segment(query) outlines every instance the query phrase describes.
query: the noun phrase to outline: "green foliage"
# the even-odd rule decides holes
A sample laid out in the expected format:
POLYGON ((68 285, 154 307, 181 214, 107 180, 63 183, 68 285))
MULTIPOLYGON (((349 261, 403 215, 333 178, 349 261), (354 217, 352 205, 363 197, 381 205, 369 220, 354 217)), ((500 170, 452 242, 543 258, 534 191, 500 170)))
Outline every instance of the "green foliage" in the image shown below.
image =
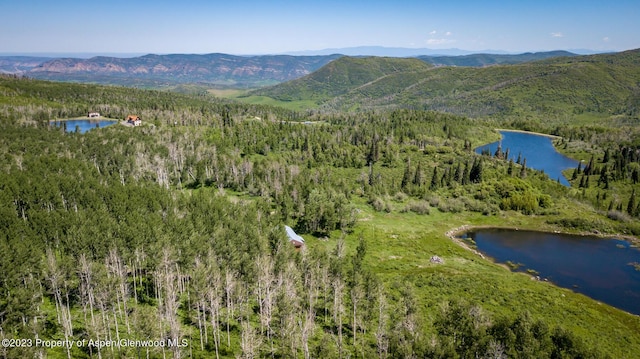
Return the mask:
MULTIPOLYGON (((538 287, 460 248, 442 234, 452 227, 468 223, 557 226, 639 229, 638 219, 612 220, 589 203, 599 171, 595 171, 585 197, 529 169, 523 178, 508 173, 506 161, 478 156, 470 149, 495 135, 491 126, 448 114, 408 110, 354 114, 302 114, 277 108, 224 102, 202 95, 186 95, 0 77, 0 292, 0 335, 14 337, 117 339, 189 338, 189 348, 164 348, 176 355, 235 357, 245 355, 284 357, 386 356, 390 357, 479 356, 492 352, 586 356, 599 336, 607 338, 602 344, 620 356, 638 349, 637 319, 571 293, 563 303, 555 286, 538 287), (83 134, 66 133, 47 124, 48 119, 85 113, 91 107, 118 118, 132 112, 150 120, 138 129, 116 125, 83 134), (298 252, 288 242, 282 226, 294 226, 308 244, 298 252), (427 261, 435 252, 445 257, 447 264, 437 267, 427 261), (613 345, 613 337, 628 337, 629 348, 613 345), (563 315, 578 303, 590 311, 563 315), (578 329, 591 323, 601 332, 591 333, 578 329), (469 304, 450 301, 464 296, 469 304), (567 323, 559 326, 558 315, 567 323)), ((610 148, 610 189, 597 188, 612 199, 628 201, 637 159, 630 143, 626 150, 610 148), (614 192, 623 184, 628 192, 614 192)), ((7 351, 10 358, 36 355, 87 357, 98 354, 76 348, 67 353, 62 350, 7 351)), ((101 355, 129 357, 140 354, 134 349, 102 349, 101 355)), ((161 348, 149 348, 149 357, 163 356, 161 348)))
POLYGON ((638 81, 640 77, 638 62, 639 50, 633 50, 621 53, 601 55, 566 57, 515 65, 503 65, 478 68, 456 67, 421 68, 413 59, 395 60, 394 65, 397 71, 387 69, 392 60, 377 58, 341 58, 306 77, 259 91, 259 94, 283 101, 296 101, 313 100, 322 104, 319 108, 324 111, 337 110, 344 111, 380 109, 413 108, 440 111, 479 118, 496 117, 512 119, 527 122, 540 118, 562 120, 568 118, 609 118, 612 114, 637 119, 638 81))

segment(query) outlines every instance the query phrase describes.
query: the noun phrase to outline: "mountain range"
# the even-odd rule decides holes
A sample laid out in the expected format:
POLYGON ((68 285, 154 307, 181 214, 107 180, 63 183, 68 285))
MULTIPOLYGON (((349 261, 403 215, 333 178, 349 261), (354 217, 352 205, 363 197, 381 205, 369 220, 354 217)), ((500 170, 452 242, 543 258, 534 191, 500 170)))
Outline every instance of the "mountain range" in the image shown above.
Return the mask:
MULTIPOLYGON (((251 95, 287 103, 299 102, 313 103, 320 109, 330 111, 350 111, 398 108, 407 108, 440 111, 475 117, 503 117, 524 118, 529 117, 562 119, 568 116, 590 116, 607 117, 621 115, 637 117, 640 113, 640 49, 611 54, 554 57, 543 60, 514 64, 477 67, 436 66, 418 58, 341 57, 313 73, 292 81, 253 91, 251 95)), ((466 58, 465 62, 479 63, 480 57, 466 58)))
POLYGON ((53 80, 87 82, 154 87, 170 84, 202 83, 240 87, 253 86, 265 86, 287 81, 301 77, 314 71, 341 55, 323 56, 301 56, 297 57, 284 55, 246 57, 223 54, 194 55, 190 54, 173 54, 171 55, 148 55, 131 58, 120 58, 99 56, 87 59, 69 58, 51 59, 29 70, 25 74, 30 77, 53 80))
MULTIPOLYGON (((18 74, 34 78, 58 81, 87 82, 93 83, 155 88, 183 84, 199 83, 209 86, 221 87, 252 88, 269 86, 297 79, 310 74, 332 61, 346 55, 337 53, 328 55, 302 56, 280 55, 240 56, 224 54, 208 54, 202 55, 192 54, 148 55, 124 58, 107 56, 98 56, 90 58, 57 58, 14 56, 0 57, 0 73, 18 74)), ((480 54, 453 56, 423 56, 416 57, 424 62, 439 66, 486 66, 509 63, 519 63, 561 56, 577 56, 573 53, 562 51, 515 54, 480 54)))

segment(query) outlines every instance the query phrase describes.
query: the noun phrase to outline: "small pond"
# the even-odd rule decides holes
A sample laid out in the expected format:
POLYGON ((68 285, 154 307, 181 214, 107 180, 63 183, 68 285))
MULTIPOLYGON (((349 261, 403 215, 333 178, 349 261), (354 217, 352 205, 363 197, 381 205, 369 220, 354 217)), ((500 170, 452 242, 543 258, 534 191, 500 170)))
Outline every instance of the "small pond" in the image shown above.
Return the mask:
POLYGON ((503 152, 509 149, 509 157, 515 162, 519 156, 526 160, 526 167, 544 171, 552 180, 559 180, 562 185, 569 186, 571 185, 563 175, 562 171, 570 168, 574 168, 578 166, 578 161, 565 156, 556 151, 550 137, 531 133, 508 131, 500 131, 502 136, 502 140, 476 148, 476 153, 480 154, 487 149, 492 157, 500 143, 503 152))
POLYGON ((76 130, 80 133, 85 133, 91 129, 100 128, 119 123, 115 120, 73 119, 68 119, 70 120, 51 121, 50 124, 57 127, 65 127, 66 132, 75 132, 76 130))
POLYGON ((513 263, 519 266, 518 271, 534 270, 542 280, 546 279, 559 286, 571 289, 594 299, 640 316, 640 249, 633 247, 626 241, 615 239, 603 239, 595 237, 505 229, 477 229, 466 233, 462 238, 468 240, 473 240, 478 250, 500 263, 513 263))

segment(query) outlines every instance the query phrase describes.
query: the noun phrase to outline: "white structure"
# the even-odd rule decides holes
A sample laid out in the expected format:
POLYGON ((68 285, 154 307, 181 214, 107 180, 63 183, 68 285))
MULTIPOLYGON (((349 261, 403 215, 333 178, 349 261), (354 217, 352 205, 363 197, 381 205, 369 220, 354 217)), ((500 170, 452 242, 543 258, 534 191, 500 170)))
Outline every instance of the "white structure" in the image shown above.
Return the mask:
POLYGON ((304 240, 302 237, 295 233, 295 231, 290 227, 285 225, 285 229, 290 242, 297 248, 301 248, 304 244, 304 240))

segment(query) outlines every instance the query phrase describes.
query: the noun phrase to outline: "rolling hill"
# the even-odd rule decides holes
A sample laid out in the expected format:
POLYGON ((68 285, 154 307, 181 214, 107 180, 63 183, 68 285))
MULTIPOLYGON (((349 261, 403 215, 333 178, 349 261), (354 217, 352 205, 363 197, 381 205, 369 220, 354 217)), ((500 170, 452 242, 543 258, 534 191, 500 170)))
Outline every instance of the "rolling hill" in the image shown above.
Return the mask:
POLYGON ((558 57, 568 57, 577 56, 576 54, 566 51, 550 51, 546 52, 525 53, 513 55, 509 54, 496 54, 484 53, 454 56, 418 56, 419 59, 437 66, 453 66, 476 67, 481 67, 502 64, 516 64, 529 62, 558 57))
POLYGON ((615 54, 563 57, 515 65, 500 65, 479 68, 467 67, 437 67, 421 65, 416 59, 393 59, 393 71, 381 71, 381 63, 391 62, 384 58, 341 58, 311 74, 293 81, 252 92, 257 95, 270 97, 280 101, 303 101, 313 100, 322 110, 362 110, 396 108, 408 108, 434 110, 476 117, 516 117, 529 116, 562 118, 568 115, 589 114, 600 117, 619 115, 637 116, 640 98, 640 49, 615 54))
POLYGON ((377 57, 342 57, 328 64, 312 74, 299 79, 268 88, 263 91, 256 91, 257 94, 264 94, 282 101, 311 100, 321 101, 344 95, 359 89, 377 87, 375 84, 390 78, 396 79, 403 76, 420 73, 429 70, 432 66, 423 61, 416 59, 377 57))

